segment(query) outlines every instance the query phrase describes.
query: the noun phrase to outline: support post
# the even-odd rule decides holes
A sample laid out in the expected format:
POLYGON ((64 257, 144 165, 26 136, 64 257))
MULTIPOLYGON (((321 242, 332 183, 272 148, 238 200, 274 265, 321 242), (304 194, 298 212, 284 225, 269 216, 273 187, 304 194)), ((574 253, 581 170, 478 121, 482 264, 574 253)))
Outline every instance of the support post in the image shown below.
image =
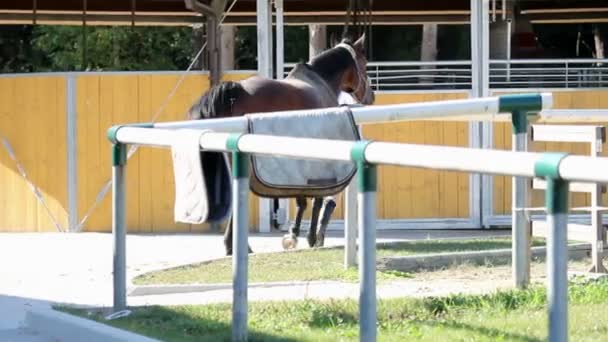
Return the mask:
POLYGON ((223 25, 220 27, 221 45, 221 67, 222 73, 227 70, 235 70, 235 36, 236 26, 227 25, 223 25))
MULTIPOLYGON (((257 45, 258 67, 258 76, 269 78, 273 78, 273 74, 272 25, 272 10, 269 0, 256 0, 257 22, 257 45)), ((270 232, 273 213, 273 204, 271 199, 266 199, 262 198, 259 202, 259 221, 258 226, 259 232, 270 232)))
POLYGON ((377 330, 376 326, 377 320, 376 295, 376 211, 377 169, 375 165, 367 163, 365 159, 365 150, 369 142, 365 141, 361 141, 354 145, 351 151, 351 158, 357 163, 358 193, 358 221, 360 241, 359 256, 359 267, 360 289, 359 304, 360 326, 360 341, 371 342, 376 341, 377 330))
POLYGON ((311 60, 316 56, 322 52, 327 48, 327 30, 325 25, 313 24, 309 24, 309 60, 311 60))
MULTIPOLYGON (((471 97, 477 98, 489 96, 489 0, 470 0, 471 64, 471 87, 472 85, 471 97)), ((492 176, 476 174, 470 174, 470 215, 472 220, 480 226, 484 226, 486 219, 490 217, 492 213, 492 176)), ((469 146, 477 148, 492 148, 492 122, 469 122, 469 146)))
MULTIPOLYGON (((512 276, 514 281, 514 285, 518 288, 525 288, 529 285, 530 281, 531 243, 531 222, 528 220, 525 209, 529 207, 530 202, 529 195, 530 180, 525 177, 512 177, 512 259, 512 276)), ((512 113, 512 151, 518 151, 520 152, 528 150, 528 122, 527 113, 523 111, 516 111, 512 113)))
POLYGON ((567 341, 568 331, 568 296, 567 289, 568 285, 567 272, 567 262, 568 258, 567 237, 568 182, 558 179, 547 179, 546 203, 548 212, 547 218, 547 222, 549 229, 549 235, 547 243, 547 254, 548 280, 549 286, 548 295, 549 317, 549 341, 556 342, 563 341, 567 341))
MULTIPOLYGON (((524 288, 529 285, 530 277, 530 258, 531 256, 530 223, 525 211, 529 206, 530 202, 530 180, 523 177, 512 177, 512 274, 515 286, 519 288, 524 288)), ((504 95, 499 97, 499 112, 504 113, 511 112, 512 124, 512 151, 524 152, 528 150, 528 139, 529 117, 534 116, 543 109, 543 97, 540 95, 536 96, 518 95, 504 95)))
POLYGON ((114 290, 113 297, 113 310, 116 312, 126 309, 126 226, 125 193, 125 168, 127 160, 126 155, 127 146, 120 143, 114 143, 112 146, 112 160, 113 164, 112 173, 112 222, 113 244, 113 286, 114 290))
POLYGON ((276 79, 284 79, 284 21, 283 4, 283 0, 275 0, 274 2, 276 10, 276 79))
POLYGON ((66 133, 67 139, 67 189, 68 211, 68 232, 77 232, 79 224, 78 219, 78 200, 77 145, 77 85, 76 77, 72 75, 67 77, 66 103, 67 111, 67 129, 66 133))
POLYGON ((345 244, 344 267, 346 269, 356 266, 357 244, 357 188, 356 175, 347 187, 345 191, 345 221, 345 244))
POLYGON ((548 310, 549 324, 549 342, 565 342, 568 338, 568 295, 567 290, 568 286, 567 271, 568 252, 567 243, 568 197, 569 183, 559 177, 559 163, 567 155, 562 153, 545 153, 535 165, 535 175, 546 178, 547 184, 545 196, 547 215, 547 223, 549 230, 547 245, 548 310))
MULTIPOLYGON (((595 184, 591 194, 591 221, 592 235, 593 237, 591 241, 592 246, 591 250, 592 266, 589 272, 603 273, 607 273, 607 271, 603 264, 603 257, 605 236, 605 229, 602 222, 603 215, 599 208, 602 202, 602 186, 599 184, 595 184)), ((591 155, 595 157, 599 155, 601 151, 603 142, 602 137, 606 134, 602 134, 602 130, 596 130, 595 140, 591 147, 591 155)))
POLYGON ((218 20, 216 16, 207 15, 207 27, 206 31, 207 35, 207 41, 208 61, 210 84, 212 86, 219 84, 221 77, 221 58, 220 54, 221 50, 221 46, 220 42, 221 38, 218 26, 218 20))
POLYGON ((232 341, 247 341, 248 337, 247 325, 248 321, 248 249, 248 209, 249 179, 249 159, 248 154, 238 151, 238 140, 242 134, 234 134, 227 140, 227 148, 232 151, 233 200, 235 199, 233 203, 233 253, 232 261, 233 267, 233 299, 232 322, 232 341))
POLYGON ((269 0, 256 0, 257 22, 257 32, 258 76, 273 78, 272 57, 272 13, 269 0))

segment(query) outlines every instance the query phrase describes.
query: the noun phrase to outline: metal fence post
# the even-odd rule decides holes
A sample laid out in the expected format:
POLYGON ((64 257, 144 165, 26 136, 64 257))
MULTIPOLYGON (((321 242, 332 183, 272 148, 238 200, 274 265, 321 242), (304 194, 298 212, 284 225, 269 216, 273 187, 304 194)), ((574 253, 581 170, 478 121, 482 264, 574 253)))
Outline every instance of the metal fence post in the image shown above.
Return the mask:
POLYGON ((359 305, 360 321, 360 341, 369 342, 375 342, 377 333, 376 328, 377 319, 376 300, 376 202, 377 180, 377 169, 375 165, 367 163, 365 159, 365 149, 369 143, 368 141, 362 141, 355 144, 351 152, 351 158, 357 163, 358 191, 358 221, 360 242, 359 255, 359 267, 360 289, 359 305))
POLYGON ((238 150, 238 140, 242 134, 232 134, 227 142, 227 148, 232 151, 233 200, 233 254, 232 258, 233 270, 233 299, 232 322, 232 341, 247 341, 248 337, 248 268, 248 209, 249 179, 249 155, 238 150))
MULTIPOLYGON (((525 177, 512 177, 512 253, 513 259, 512 276, 516 287, 520 288, 524 288, 528 286, 530 281, 531 240, 531 222, 527 219, 526 210, 530 205, 529 194, 529 179, 525 177)), ((512 112, 512 151, 528 151, 528 122, 527 113, 519 111, 512 112)))
POLYGON ((568 154, 562 153, 545 153, 535 165, 535 176, 546 177, 547 185, 545 196, 549 232, 547 242, 548 311, 549 321, 549 342, 560 342, 568 340, 568 295, 567 290, 568 286, 567 271, 568 251, 567 242, 568 199, 569 183, 561 179, 559 173, 559 163, 568 154))
POLYGON ((344 266, 345 270, 351 267, 356 267, 357 243, 357 183, 354 178, 346 188, 344 197, 345 201, 345 215, 344 213, 345 221, 345 245, 344 266))
POLYGON ((113 286, 114 290, 113 297, 113 306, 114 312, 120 311, 126 309, 126 235, 125 184, 125 169, 127 160, 126 155, 127 146, 120 143, 114 143, 112 146, 112 220, 113 245, 113 286))
MULTIPOLYGON (((512 177, 512 276, 516 287, 521 288, 528 287, 530 280, 531 242, 530 223, 526 214, 526 210, 529 206, 530 202, 529 180, 524 177, 512 177)), ((499 112, 505 113, 511 112, 512 126, 512 151, 516 151, 523 152, 528 150, 528 130, 529 126, 528 121, 529 116, 533 116, 543 109, 543 97, 540 95, 533 96, 525 95, 507 95, 499 97, 499 112)))

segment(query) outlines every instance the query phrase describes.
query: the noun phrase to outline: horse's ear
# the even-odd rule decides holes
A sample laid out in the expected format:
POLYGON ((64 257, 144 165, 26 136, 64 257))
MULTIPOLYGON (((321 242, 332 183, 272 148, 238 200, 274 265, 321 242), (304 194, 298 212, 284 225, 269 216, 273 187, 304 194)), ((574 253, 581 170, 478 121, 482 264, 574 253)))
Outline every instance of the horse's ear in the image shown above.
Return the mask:
POLYGON ((358 52, 363 53, 365 52, 365 41, 366 37, 364 32, 360 37, 353 45, 353 46, 358 52))

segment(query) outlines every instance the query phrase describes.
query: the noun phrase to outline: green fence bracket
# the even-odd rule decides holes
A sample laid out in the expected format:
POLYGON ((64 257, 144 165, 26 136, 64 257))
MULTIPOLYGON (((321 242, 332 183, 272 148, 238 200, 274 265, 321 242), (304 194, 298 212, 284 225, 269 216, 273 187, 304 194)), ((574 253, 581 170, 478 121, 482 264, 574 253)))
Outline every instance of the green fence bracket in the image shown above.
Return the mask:
POLYGON ((249 159, 247 153, 240 152, 238 146, 238 142, 244 134, 242 133, 232 133, 228 138, 226 142, 226 148, 232 152, 232 174, 234 178, 247 178, 249 175, 249 159))
POLYGON ((543 153, 540 158, 535 164, 535 176, 545 178, 547 185, 545 193, 546 210, 548 214, 553 214, 568 213, 568 202, 569 182, 562 179, 559 173, 559 165, 562 159, 568 155, 567 153, 543 153))
POLYGON ((364 192, 373 192, 377 191, 377 169, 376 165, 367 162, 365 156, 365 151, 367 147, 373 141, 357 141, 351 149, 351 160, 355 161, 358 171, 358 183, 359 191, 364 192))

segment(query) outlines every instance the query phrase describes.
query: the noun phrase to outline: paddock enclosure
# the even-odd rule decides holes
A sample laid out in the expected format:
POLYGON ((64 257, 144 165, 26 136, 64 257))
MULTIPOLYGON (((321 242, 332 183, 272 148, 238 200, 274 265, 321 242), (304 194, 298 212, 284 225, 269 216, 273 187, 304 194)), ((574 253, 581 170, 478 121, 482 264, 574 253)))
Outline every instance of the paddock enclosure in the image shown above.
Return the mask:
MULTIPOLYGON (((165 105, 165 100, 183 74, 178 72, 156 72, 108 73, 59 73, 0 76, 0 134, 3 138, 0 155, 0 231, 95 231, 106 232, 111 230, 111 214, 110 191, 102 192, 110 177, 110 146, 106 137, 106 129, 114 124, 150 121, 158 110, 163 107, 157 121, 183 120, 187 109, 196 98, 209 87, 208 74, 200 72, 187 73, 181 85, 165 105), (45 203, 39 201, 12 157, 10 149, 31 182, 38 190, 45 203)), ((382 166, 380 170, 377 214, 380 228, 479 227, 471 219, 473 206, 481 206, 488 196, 476 201, 471 190, 471 176, 463 173, 382 166)), ((127 174, 128 228, 129 232, 198 232, 208 230, 208 226, 180 224, 173 221, 174 187, 170 153, 166 150, 141 148, 131 158, 127 174)), ((363 125, 363 134, 366 139, 385 141, 454 146, 480 146, 475 124, 460 122, 418 121, 363 125)), ((596 89, 552 89, 556 109, 595 109, 608 108, 608 90, 596 89)), ((469 98, 469 90, 422 90, 418 91, 377 91, 376 104, 406 103, 469 98)), ((482 194, 491 194, 492 217, 487 222, 491 224, 509 223, 511 182, 508 177, 493 177, 492 189, 482 189, 482 194)), ((497 149, 511 149, 511 124, 495 123, 487 134, 497 149)), ((587 154, 584 149, 563 143, 534 143, 530 151, 556 150, 587 154)), ((250 227, 257 230, 259 210, 258 200, 252 196, 250 203, 250 227)), ((223 79, 239 80, 253 74, 247 73, 227 72, 223 79)), ((340 225, 343 207, 341 194, 333 221, 340 225)), ((574 194, 572 205, 585 205, 585 196, 574 194)), ((542 203, 542 192, 534 193, 535 205, 542 203)), ((500 90, 492 94, 513 93, 517 90, 500 90)), ((540 91, 536 89, 524 89, 520 92, 540 91)))

